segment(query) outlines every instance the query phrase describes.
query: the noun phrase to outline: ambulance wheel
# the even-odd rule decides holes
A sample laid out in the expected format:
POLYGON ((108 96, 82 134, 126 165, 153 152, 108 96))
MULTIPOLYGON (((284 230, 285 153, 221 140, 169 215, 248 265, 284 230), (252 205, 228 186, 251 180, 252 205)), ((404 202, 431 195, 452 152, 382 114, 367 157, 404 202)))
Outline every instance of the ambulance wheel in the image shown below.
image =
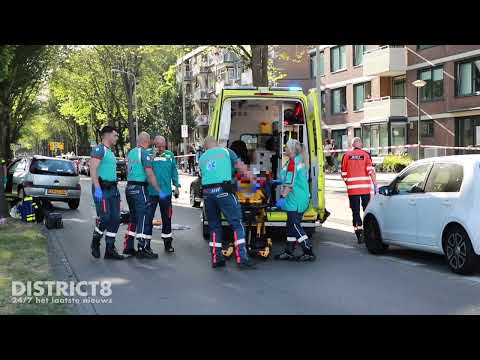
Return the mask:
POLYGON ((382 239, 380 229, 377 221, 374 216, 368 214, 364 221, 364 239, 366 247, 369 253, 377 255, 382 254, 388 249, 388 245, 383 242, 382 239))
POLYGON ((74 200, 70 200, 68 201, 68 205, 70 209, 74 210, 78 209, 80 203, 80 199, 76 199, 74 200))

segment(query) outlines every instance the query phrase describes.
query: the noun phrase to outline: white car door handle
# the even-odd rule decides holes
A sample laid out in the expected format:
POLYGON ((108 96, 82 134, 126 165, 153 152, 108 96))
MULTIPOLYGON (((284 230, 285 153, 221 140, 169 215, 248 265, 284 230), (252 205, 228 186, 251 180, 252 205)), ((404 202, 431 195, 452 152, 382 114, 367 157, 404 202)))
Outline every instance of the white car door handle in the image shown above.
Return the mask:
POLYGON ((442 200, 442 205, 448 207, 452 206, 451 205, 451 201, 449 200, 444 200, 443 202, 442 200))
POLYGON ((416 201, 412 199, 413 200, 409 200, 408 204, 411 206, 416 206, 416 201))

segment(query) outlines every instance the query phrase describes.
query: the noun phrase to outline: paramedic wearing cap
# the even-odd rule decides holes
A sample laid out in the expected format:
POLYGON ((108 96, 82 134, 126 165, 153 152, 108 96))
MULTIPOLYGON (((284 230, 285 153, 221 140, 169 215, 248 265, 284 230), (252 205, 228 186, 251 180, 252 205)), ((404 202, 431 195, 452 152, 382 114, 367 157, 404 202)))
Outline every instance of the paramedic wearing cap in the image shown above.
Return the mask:
POLYGON ((219 146, 215 138, 207 135, 204 145, 205 151, 199 159, 204 204, 207 217, 211 240, 210 244, 212 267, 215 268, 225 266, 225 260, 222 251, 222 233, 221 212, 232 227, 234 232, 235 257, 237 263, 240 268, 253 268, 253 264, 248 256, 245 239, 245 230, 242 224, 242 218, 241 207, 234 191, 232 179, 236 167, 242 173, 251 178, 253 176, 248 171, 246 165, 241 162, 233 151, 219 146))
POLYGON ((154 253, 150 246, 151 236, 146 234, 147 210, 148 201, 147 196, 147 187, 149 183, 159 194, 161 198, 167 197, 160 189, 152 169, 152 157, 147 153, 147 149, 150 145, 150 135, 145 132, 141 132, 138 136, 137 142, 138 146, 130 150, 127 156, 128 165, 127 184, 125 192, 130 212, 130 219, 124 244, 124 249, 123 254, 131 256, 135 255, 139 258, 144 258, 153 259, 158 258, 158 254, 154 253), (137 252, 134 248, 134 239, 137 238, 137 252))
POLYGON ((349 199, 353 217, 353 224, 356 236, 359 244, 363 242, 363 228, 362 219, 360 213, 360 203, 364 212, 370 200, 370 194, 373 182, 375 194, 377 192, 377 188, 375 172, 370 154, 362 149, 363 145, 362 141, 359 137, 355 137, 352 142, 352 149, 345 153, 342 162, 341 171, 341 175, 346 184, 349 199))
POLYGON ((310 195, 308 179, 308 166, 306 163, 304 151, 302 145, 298 140, 290 139, 286 145, 286 153, 288 160, 281 172, 280 179, 275 182, 282 186, 281 197, 277 202, 277 207, 287 212, 287 240, 284 252, 275 256, 275 260, 288 260, 311 261, 315 260, 311 241, 301 226, 304 212, 308 209, 310 202, 310 195), (301 246, 304 254, 298 258, 294 256, 294 252, 297 241, 301 246))
POLYGON ((117 186, 116 157, 110 148, 116 144, 118 137, 118 132, 111 126, 105 126, 100 133, 102 139, 102 143, 96 146, 91 153, 90 168, 92 183, 92 193, 96 209, 97 218, 91 245, 92 256, 96 258, 100 258, 100 242, 105 232, 106 249, 104 259, 112 259, 121 260, 125 257, 117 253, 114 245, 115 239, 120 223, 120 195, 117 186))

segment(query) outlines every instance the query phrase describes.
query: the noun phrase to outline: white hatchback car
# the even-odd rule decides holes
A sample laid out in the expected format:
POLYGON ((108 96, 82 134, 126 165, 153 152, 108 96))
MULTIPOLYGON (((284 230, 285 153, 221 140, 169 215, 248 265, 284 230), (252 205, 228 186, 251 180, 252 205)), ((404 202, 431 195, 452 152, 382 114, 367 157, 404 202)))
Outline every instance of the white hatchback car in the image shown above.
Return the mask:
POLYGON ((449 266, 454 273, 467 274, 473 272, 480 263, 480 155, 462 155, 426 159, 415 162, 402 171, 388 186, 381 187, 378 194, 372 199, 365 212, 364 221, 365 243, 369 253, 378 254, 385 252, 390 244, 436 253, 444 254, 449 266))

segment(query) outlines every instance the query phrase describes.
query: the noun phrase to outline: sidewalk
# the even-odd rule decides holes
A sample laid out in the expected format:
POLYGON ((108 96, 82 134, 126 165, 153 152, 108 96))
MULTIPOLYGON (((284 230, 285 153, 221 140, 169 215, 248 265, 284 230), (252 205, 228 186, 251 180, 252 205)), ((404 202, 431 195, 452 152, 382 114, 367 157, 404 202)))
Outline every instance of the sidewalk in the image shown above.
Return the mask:
MULTIPOLYGON (((376 173, 376 177, 378 182, 381 183, 389 183, 399 174, 393 173, 376 173)), ((325 177, 326 180, 334 180, 343 181, 339 172, 335 174, 326 174, 325 177)))

